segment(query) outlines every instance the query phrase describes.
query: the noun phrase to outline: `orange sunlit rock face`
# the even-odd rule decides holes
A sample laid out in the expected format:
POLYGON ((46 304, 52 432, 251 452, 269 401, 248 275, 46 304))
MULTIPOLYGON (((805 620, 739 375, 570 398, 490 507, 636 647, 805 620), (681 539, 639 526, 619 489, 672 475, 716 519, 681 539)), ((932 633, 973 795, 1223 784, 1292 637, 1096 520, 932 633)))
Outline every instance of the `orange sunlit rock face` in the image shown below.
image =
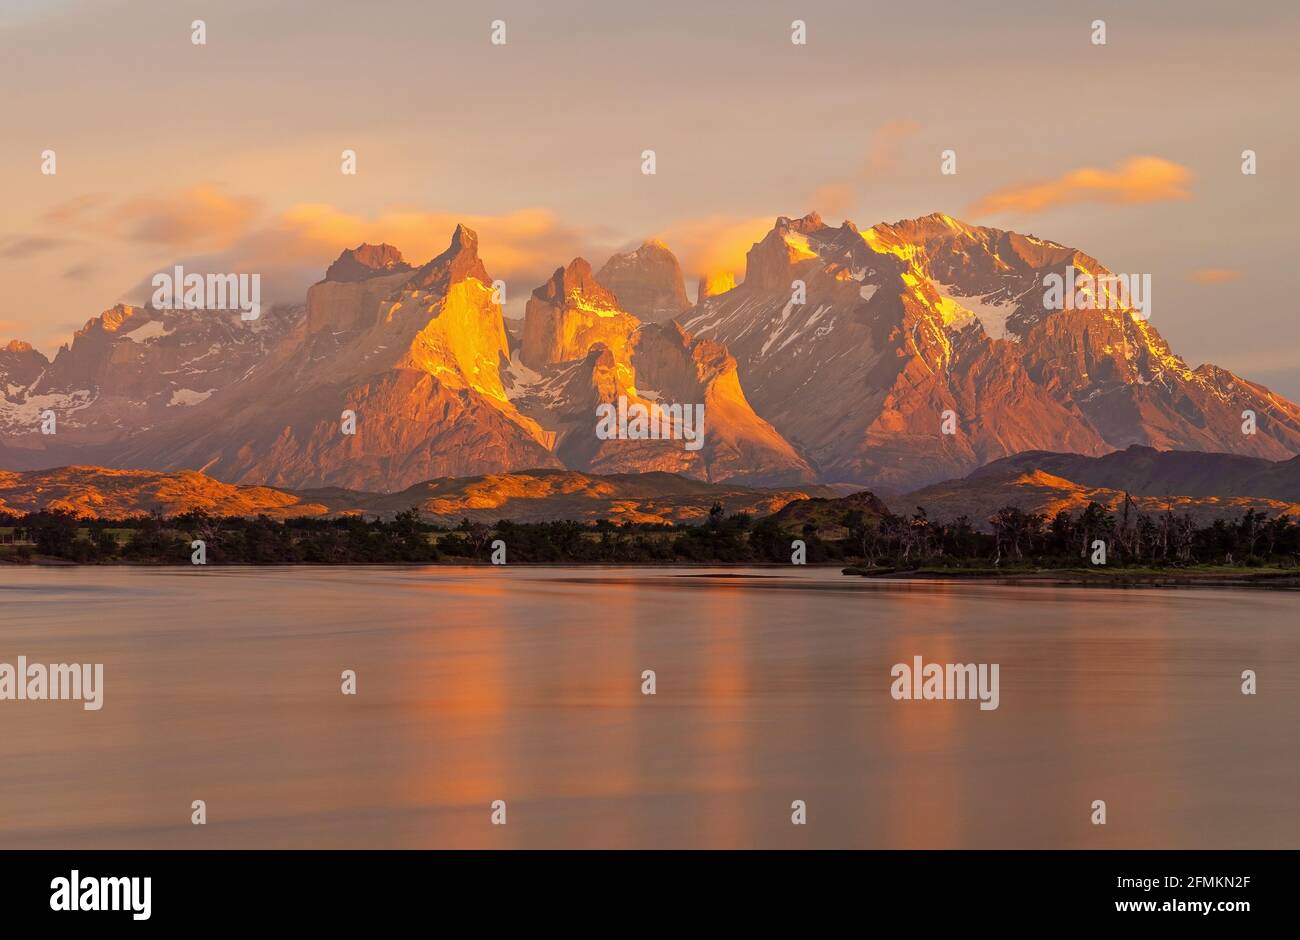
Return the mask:
POLYGON ((682 323, 688 331, 727 344, 749 403, 829 482, 846 482, 900 493, 941 480, 959 478, 989 461, 1024 451, 1049 450, 1096 456, 1136 443, 1162 448, 1241 453, 1278 460, 1300 453, 1300 406, 1211 364, 1192 368, 1172 351, 1154 324, 1170 310, 1148 319, 1131 310, 1052 310, 1043 289, 1043 275, 1071 267, 1098 277, 1112 274, 1100 262, 1082 252, 1044 239, 966 223, 942 213, 861 229, 849 222, 831 227, 814 213, 799 219, 782 218, 749 253, 745 281, 726 293, 704 297, 682 323), (1243 411, 1276 415, 1268 430, 1244 435, 1240 427, 1243 411), (950 435, 941 430, 946 412, 960 423, 950 435), (792 284, 805 285, 804 303, 794 302, 792 284))
POLYGON ((787 484, 812 482, 814 472, 779 433, 752 411, 741 387, 734 360, 722 344, 693 338, 675 322, 645 324, 622 308, 620 299, 593 276, 589 265, 579 257, 536 290, 528 302, 519 359, 536 374, 518 396, 521 407, 556 434, 556 452, 567 466, 598 473, 666 471, 702 479, 787 484), (675 403, 686 407, 703 406, 705 437, 702 448, 688 449, 681 440, 606 440, 593 434, 597 407, 622 400, 646 408, 675 403))
POLYGON ((700 278, 697 294, 697 302, 702 302, 710 298, 734 289, 736 285, 735 276, 729 272, 718 272, 705 275, 700 278))
POLYGON ((1051 449, 1096 457, 1132 444, 1285 460, 1300 452, 1300 406, 1211 363, 1192 368, 1164 340, 1147 310, 1054 308, 1043 290, 1044 275, 1070 269, 1095 279, 1111 275, 1096 258, 1044 238, 966 223, 943 213, 860 229, 850 221, 834 227, 814 213, 778 220, 750 248, 740 284, 721 267, 701 280, 697 303, 687 307, 680 266, 666 244, 655 240, 613 256, 598 270, 576 257, 528 295, 523 322, 503 317, 503 295, 521 289, 492 278, 473 229, 457 224, 445 250, 418 267, 388 243, 345 248, 299 306, 270 307, 252 324, 232 312, 116 306, 88 322, 52 361, 20 341, 0 348, 0 467, 17 471, 75 464, 203 471, 226 483, 396 492, 431 479, 563 468, 589 473, 669 471, 703 481, 761 485, 843 484, 897 493, 952 479, 1012 454, 1051 449), (599 436, 596 409, 620 400, 641 410, 672 405, 703 408, 703 443, 599 436), (57 415, 58 434, 41 433, 40 417, 57 415), (1248 412, 1261 417, 1249 435, 1239 428, 1248 412), (344 413, 355 416, 352 431, 341 431, 344 413))
POLYGON ((583 358, 598 343, 610 348, 620 359, 625 358, 627 342, 640 321, 631 314, 621 309, 617 297, 597 281, 588 262, 576 257, 566 268, 557 269, 552 278, 534 291, 527 304, 520 359, 530 368, 538 369, 583 358))

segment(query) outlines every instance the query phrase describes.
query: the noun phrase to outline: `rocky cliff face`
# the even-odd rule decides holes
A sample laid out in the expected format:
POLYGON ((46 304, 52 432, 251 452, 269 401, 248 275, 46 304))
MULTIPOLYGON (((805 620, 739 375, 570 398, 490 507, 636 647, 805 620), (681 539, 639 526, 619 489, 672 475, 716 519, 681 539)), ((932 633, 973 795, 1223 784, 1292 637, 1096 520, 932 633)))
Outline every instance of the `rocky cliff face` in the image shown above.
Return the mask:
POLYGON ((685 322, 687 328, 726 343, 739 362, 740 377, 756 410, 800 450, 826 481, 864 483, 898 491, 922 482, 962 475, 983 463, 1023 450, 1052 448, 1095 456, 1130 444, 1219 450, 1273 457, 1292 455, 1300 448, 1300 408, 1212 365, 1192 370, 1170 350, 1153 325, 1132 309, 1048 310, 1043 278, 1071 266, 1095 276, 1110 274, 1099 262, 1073 249, 1016 233, 970 226, 940 214, 860 231, 851 222, 832 228, 814 214, 801 219, 783 219, 750 251, 745 281, 735 289, 704 299, 685 322), (1258 434, 1241 434, 1241 412, 1248 408, 1261 415, 1258 434), (945 416, 956 433, 944 434, 945 416))
MULTIPOLYGON (((776 485, 813 482, 815 475, 807 463, 771 424, 757 415, 746 397, 740 381, 736 360, 720 342, 692 337, 676 323, 643 326, 635 338, 631 360, 641 386, 667 391, 668 400, 703 403, 706 422, 705 455, 710 480, 756 481, 776 485)), ((655 397, 666 397, 661 390, 655 397)))
POLYGON ((339 335, 371 327, 379 320, 379 303, 411 279, 415 270, 403 260, 400 251, 391 246, 362 244, 356 248, 346 250, 329 266, 324 280, 310 286, 307 296, 307 330, 310 335, 326 331, 339 335))
POLYGON ((612 256, 596 275, 597 280, 615 294, 625 308, 643 322, 656 323, 670 320, 683 314, 691 305, 687 297, 683 275, 677 259, 663 243, 658 241, 647 241, 634 251, 612 256))
POLYGON ((406 262, 397 248, 386 244, 374 245, 363 243, 356 248, 344 250, 326 271, 325 282, 351 282, 367 280, 371 278, 409 272, 414 269, 406 262))
POLYGON ((682 304, 680 267, 658 243, 610 259, 598 277, 581 257, 560 269, 528 299, 524 323, 510 339, 473 231, 458 226, 446 251, 415 269, 390 245, 361 245, 343 252, 299 307, 274 307, 250 322, 231 312, 116 306, 87 323, 51 361, 21 342, 0 348, 0 465, 10 470, 87 463, 161 470, 203 469, 231 483, 399 490, 430 478, 561 467, 600 472, 673 471, 703 480, 774 484, 846 483, 894 493, 958 476, 1011 454, 1048 449, 1095 457, 1126 447, 1218 451, 1277 461, 1300 454, 1300 407, 1213 364, 1190 369, 1134 306, 1055 310, 1043 281, 1068 269, 1097 278, 1111 274, 1096 258, 1054 242, 934 215, 860 230, 850 221, 834 227, 815 215, 781 219, 749 252, 744 282, 708 278, 696 306, 672 321, 646 323, 629 305, 658 317, 682 304), (597 407, 622 402, 637 408, 704 406, 704 437, 698 450, 677 441, 597 436, 597 407), (57 434, 41 434, 41 417, 55 414, 57 434), (1243 412, 1254 413, 1254 433, 1243 433, 1243 412), (345 433, 344 411, 355 414, 355 433, 345 433))
POLYGON ((535 289, 527 304, 521 350, 521 361, 530 368, 539 369, 584 357, 594 344, 600 343, 612 349, 620 359, 625 358, 627 341, 639 325, 639 320, 621 307, 618 298, 595 278, 588 262, 577 257, 565 268, 558 269, 546 283, 535 289))
POLYGON ((40 378, 49 365, 48 359, 29 344, 18 340, 12 340, 0 349, 0 390, 6 397, 19 395, 40 378))
POLYGON ((644 324, 621 307, 621 300, 592 276, 588 264, 577 258, 535 291, 527 307, 519 363, 533 374, 517 386, 516 398, 521 408, 555 433, 557 454, 566 466, 598 473, 666 471, 709 480, 749 480, 775 484, 812 481, 812 471, 787 442, 749 406, 740 385, 735 361, 719 343, 695 340, 674 324, 644 324), (657 409, 679 409, 683 435, 692 416, 703 415, 702 442, 688 447, 684 438, 603 438, 597 434, 597 407, 603 405, 655 414, 657 409))
POLYGON ((508 354, 503 321, 472 231, 459 226, 448 249, 413 274, 384 275, 362 281, 318 284, 322 327, 261 363, 252 375, 208 413, 204 426, 164 438, 146 437, 115 455, 117 464, 168 468, 199 467, 226 481, 284 486, 336 486, 393 491, 430 478, 518 468, 560 466, 541 427, 515 410, 504 391, 499 371, 508 354), (350 429, 344 411, 356 416, 350 429))
POLYGON ((0 428, 7 467, 17 469, 110 458, 113 449, 135 436, 165 426, 185 423, 195 408, 238 381, 301 328, 302 308, 265 309, 257 321, 241 321, 239 311, 167 310, 118 304, 86 323, 50 362, 17 343, 0 360, 0 428), (42 414, 55 414, 55 434, 42 434, 42 414))

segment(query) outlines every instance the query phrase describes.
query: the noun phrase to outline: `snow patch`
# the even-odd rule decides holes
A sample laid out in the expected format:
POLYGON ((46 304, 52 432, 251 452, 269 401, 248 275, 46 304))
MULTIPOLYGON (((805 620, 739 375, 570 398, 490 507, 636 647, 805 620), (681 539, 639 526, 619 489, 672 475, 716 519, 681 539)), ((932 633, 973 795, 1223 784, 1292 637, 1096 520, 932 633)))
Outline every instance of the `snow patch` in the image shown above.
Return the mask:
POLYGON ((775 328, 769 335, 760 352, 760 356, 766 355, 769 349, 782 334, 792 310, 795 305, 793 299, 782 308, 780 319, 775 328))
POLYGON ((179 405, 184 406, 191 406, 196 405, 208 399, 216 390, 215 388, 204 391, 198 391, 182 388, 173 391, 168 407, 179 405))
MULTIPOLYGON (((830 305, 820 305, 813 315, 802 326, 783 341, 778 348, 779 351, 785 348, 805 334, 807 330, 815 325, 830 308, 830 305)), ((825 334, 818 332, 815 336, 820 336, 825 334)))
POLYGON ((139 343, 172 334, 173 330, 166 329, 162 320, 153 320, 123 335, 128 340, 139 343))
POLYGON ((519 358, 519 350, 515 349, 512 354, 509 364, 505 371, 511 381, 506 391, 507 398, 512 401, 525 396, 535 387, 544 382, 544 377, 539 373, 523 364, 519 358))
POLYGON ((1005 299, 994 302, 985 301, 990 295, 967 297, 956 294, 954 286, 935 283, 935 287, 940 296, 978 319, 986 334, 992 339, 1008 340, 1018 342, 1020 337, 1008 332, 1007 325, 1008 318, 1016 311, 1017 307, 1013 302, 1005 299))
POLYGON ((90 405, 96 400, 97 396, 89 390, 78 390, 65 394, 55 393, 28 396, 23 402, 14 403, 0 397, 0 423, 12 428, 17 427, 37 429, 43 412, 47 410, 53 410, 59 420, 72 413, 82 410, 90 405))

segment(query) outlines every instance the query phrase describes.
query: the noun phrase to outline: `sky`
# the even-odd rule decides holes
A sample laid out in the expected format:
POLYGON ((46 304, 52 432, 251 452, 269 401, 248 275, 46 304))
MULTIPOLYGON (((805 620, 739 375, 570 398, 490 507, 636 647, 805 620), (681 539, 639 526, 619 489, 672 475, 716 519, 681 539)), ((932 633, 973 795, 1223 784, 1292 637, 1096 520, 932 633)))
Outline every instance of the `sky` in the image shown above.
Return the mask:
POLYGON ((803 0, 464 3, 306 0, 0 0, 0 340, 23 338, 50 355, 90 318, 119 302, 145 302, 151 275, 181 263, 196 271, 262 273, 264 300, 297 301, 344 247, 386 240, 416 264, 443 250, 457 221, 476 229, 488 272, 507 281, 508 315, 555 268, 581 254, 598 267, 612 253, 657 236, 680 256, 692 296, 698 274, 743 271, 744 253, 779 217, 819 211, 831 225, 850 218, 861 228, 941 211, 964 221, 1033 234, 1084 250, 1116 272, 1152 274, 1152 323, 1193 367, 1208 360, 1300 400, 1300 340, 1292 284, 1296 210, 1299 3, 982 1, 940 0, 925 5, 803 0), (956 174, 940 173, 942 151, 956 151, 956 174), (357 174, 341 173, 343 150, 356 151, 357 174), (807 44, 790 42, 794 19, 806 22, 807 44), (1245 149, 1256 151, 1257 174, 1240 172, 1245 149), (491 43, 492 20, 505 21, 505 45, 491 43), (193 20, 205 21, 206 45, 192 43, 193 20), (1095 19, 1106 21, 1106 45, 1092 43, 1095 19), (656 174, 641 172, 645 149, 655 150, 656 174), (56 173, 41 173, 45 151, 54 150, 56 173))

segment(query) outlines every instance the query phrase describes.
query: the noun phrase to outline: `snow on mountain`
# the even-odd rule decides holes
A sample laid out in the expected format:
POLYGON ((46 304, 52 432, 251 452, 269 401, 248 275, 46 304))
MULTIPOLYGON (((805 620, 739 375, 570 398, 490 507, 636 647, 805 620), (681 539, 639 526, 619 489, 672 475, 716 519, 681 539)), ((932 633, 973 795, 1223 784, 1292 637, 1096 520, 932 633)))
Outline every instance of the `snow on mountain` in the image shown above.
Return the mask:
POLYGON ((1044 276, 1073 266, 1078 272, 1108 277, 1108 269, 1083 252, 1031 236, 969 225, 942 214, 859 230, 850 222, 832 228, 814 214, 800 219, 781 218, 749 254, 745 279, 737 288, 699 302, 683 322, 688 330, 726 343, 739 362, 741 379, 755 407, 818 468, 823 480, 899 488, 964 474, 983 463, 1022 450, 1050 447, 1095 455, 1132 444, 1227 451, 1277 459, 1300 451, 1300 408, 1213 365, 1192 369, 1172 351, 1153 325, 1132 309, 1056 310, 1045 306, 1044 276), (1257 434, 1240 433, 1245 409, 1258 415, 1257 434), (791 303, 795 280, 806 283, 805 304, 791 303), (943 414, 955 416, 957 434, 942 434, 943 414))
POLYGON ((528 300, 524 322, 509 334, 473 231, 457 226, 447 250, 417 269, 390 245, 362 245, 343 251, 299 307, 276 307, 249 323, 237 311, 167 310, 117 305, 86 324, 52 361, 17 340, 0 349, 0 467, 23 469, 79 462, 167 470, 204 468, 226 482, 398 490, 431 478, 562 467, 599 472, 666 470, 712 481, 845 483, 903 492, 1020 452, 1051 449, 1095 457, 1133 445, 1287 459, 1300 452, 1300 406, 1211 363, 1193 368, 1172 351, 1153 323, 1135 309, 1053 309, 1043 279, 1068 268, 1102 279, 1112 273, 1090 255, 1040 237, 967 224, 942 213, 859 230, 851 221, 833 227, 815 215, 781 219, 748 253, 744 279, 702 277, 698 302, 686 309, 680 267, 666 247, 654 241, 610 259, 598 275, 580 258, 557 270, 528 300), (705 404, 705 442, 698 452, 661 440, 602 440, 595 435, 596 407, 623 398, 634 404, 705 404), (58 434, 41 434, 41 417, 50 410, 58 417, 58 434), (341 431, 343 412, 356 415, 356 434, 341 431), (1242 433, 1246 412, 1254 413, 1254 433, 1242 433))

